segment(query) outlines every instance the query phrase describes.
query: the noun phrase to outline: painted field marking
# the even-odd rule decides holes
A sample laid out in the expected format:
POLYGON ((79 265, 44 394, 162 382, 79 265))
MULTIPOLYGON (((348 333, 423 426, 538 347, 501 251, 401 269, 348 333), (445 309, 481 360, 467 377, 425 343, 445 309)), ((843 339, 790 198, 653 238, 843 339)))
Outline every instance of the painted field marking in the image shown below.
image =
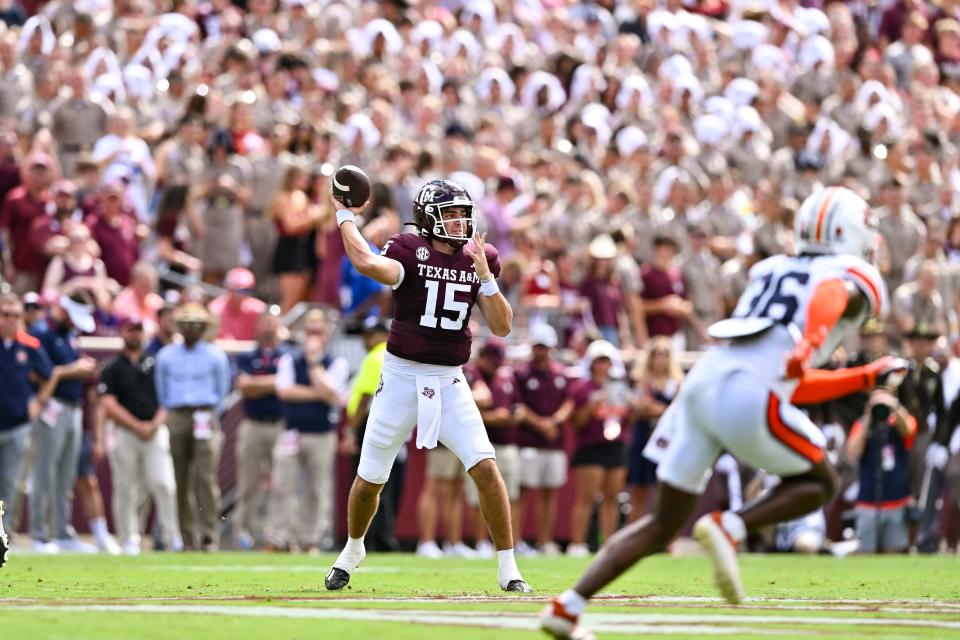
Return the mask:
MULTIPOLYGON (((96 612, 126 613, 193 614, 299 619, 316 619, 385 622, 493 628, 534 631, 540 628, 536 616, 531 614, 498 614, 494 617, 488 612, 440 612, 431 610, 413 611, 406 610, 316 609, 277 607, 250 607, 195 605, 100 605, 69 607, 39 605, 16 608, 17 611, 55 611, 59 614, 74 611, 79 613, 96 612)), ((665 634, 684 634, 745 636, 756 632, 755 628, 732 626, 715 627, 693 626, 664 622, 648 623, 639 619, 625 623, 618 621, 605 622, 605 616, 594 616, 585 621, 595 631, 617 634, 622 633, 636 634, 642 632, 665 634)), ((774 635, 798 635, 797 631, 768 630, 763 633, 774 635)))
MULTIPOLYGON (((279 607, 275 606, 191 605, 127 604, 93 604, 74 606, 40 605, 24 605, 4 608, 8 610, 29 611, 147 613, 170 613, 311 619, 371 620, 425 624, 488 626, 521 629, 536 629, 536 618, 531 614, 499 612, 493 617, 489 611, 398 610, 386 609, 279 607)), ((709 634, 747 633, 759 630, 776 633, 777 629, 767 629, 768 625, 788 624, 797 627, 824 626, 860 627, 867 626, 960 630, 960 621, 893 618, 857 618, 828 616, 793 616, 783 615, 761 616, 737 614, 721 615, 711 614, 609 613, 593 613, 585 615, 584 624, 597 631, 636 633, 641 627, 664 633, 674 633, 663 628, 677 629, 677 633, 688 633, 694 630, 698 633, 709 634), (748 625, 748 628, 737 628, 730 625, 748 625)))
MULTIPOLYGON (((279 565, 147 565, 143 568, 153 570, 163 570, 179 572, 213 573, 315 573, 326 574, 329 570, 329 566, 317 564, 318 565, 291 565, 287 566, 279 565)), ((399 573, 405 570, 399 567, 360 567, 355 571, 363 573, 399 573)))

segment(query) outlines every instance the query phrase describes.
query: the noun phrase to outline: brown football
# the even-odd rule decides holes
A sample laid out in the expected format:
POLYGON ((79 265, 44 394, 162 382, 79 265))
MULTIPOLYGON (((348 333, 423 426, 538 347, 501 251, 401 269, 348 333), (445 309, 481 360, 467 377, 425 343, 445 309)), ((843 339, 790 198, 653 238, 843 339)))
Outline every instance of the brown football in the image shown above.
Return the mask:
POLYGON ((331 188, 334 198, 348 207, 360 207, 369 199, 371 192, 371 181, 362 169, 353 165, 344 165, 336 170, 333 176, 331 188))

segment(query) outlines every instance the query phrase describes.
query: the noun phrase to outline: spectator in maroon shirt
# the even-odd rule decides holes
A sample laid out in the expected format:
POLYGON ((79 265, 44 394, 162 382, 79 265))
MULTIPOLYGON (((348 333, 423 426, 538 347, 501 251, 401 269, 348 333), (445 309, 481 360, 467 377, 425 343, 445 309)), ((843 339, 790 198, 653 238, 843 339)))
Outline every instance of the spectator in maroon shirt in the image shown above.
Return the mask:
MULTIPOLYGON (((520 405, 520 421, 517 432, 517 441, 520 448, 521 466, 521 510, 533 509, 536 513, 538 550, 547 555, 557 555, 559 548, 553 540, 557 515, 559 489, 567 483, 567 460, 563 445, 562 427, 567 421, 573 406, 569 398, 569 387, 563 365, 553 360, 551 353, 558 345, 557 333, 550 325, 540 324, 532 326, 529 337, 532 353, 531 359, 516 370, 515 376, 520 405), (534 502, 532 498, 535 492, 538 499, 534 502)), ((518 536, 517 549, 525 549, 526 543, 518 536)), ((517 520, 523 523, 522 510, 517 520)))
POLYGON ((943 83, 955 88, 960 80, 960 23, 956 20, 951 18, 938 21, 936 25, 936 30, 938 42, 935 58, 943 83))
POLYGON ((45 258, 35 252, 29 238, 29 233, 34 219, 44 215, 52 205, 49 188, 54 178, 54 167, 52 158, 44 153, 36 153, 27 158, 23 184, 9 192, 0 212, 0 230, 4 235, 4 264, 6 278, 13 283, 15 291, 21 294, 38 288, 46 262, 45 258))
POLYGON ((601 493, 600 528, 606 540, 617 530, 619 509, 618 496, 624 487, 627 472, 626 461, 626 445, 635 405, 625 381, 610 379, 612 362, 619 357, 617 349, 608 341, 598 340, 588 346, 586 358, 589 373, 585 378, 573 384, 571 391, 574 408, 571 422, 576 433, 576 449, 571 461, 576 485, 576 495, 571 522, 571 543, 567 551, 570 556, 587 556, 586 540, 590 517, 597 495, 601 493))
POLYGON ((141 236, 132 206, 127 202, 123 184, 119 182, 109 182, 102 188, 97 213, 86 221, 94 239, 100 247, 106 269, 107 275, 122 286, 128 286, 132 267, 138 259, 141 236))
MULTIPOLYGON (((30 228, 29 237, 34 252, 44 256, 44 271, 53 257, 64 254, 70 243, 68 235, 73 226, 82 224, 83 214, 77 205, 77 191, 74 183, 68 180, 60 180, 53 185, 53 196, 54 210, 52 214, 45 214, 33 220, 30 228)), ((100 253, 99 246, 92 240, 90 249, 94 258, 99 257, 100 253)))
POLYGON ((589 301, 593 320, 603 338, 618 348, 622 344, 621 333, 627 326, 626 312, 619 279, 614 270, 613 261, 617 254, 617 247, 609 235, 603 234, 593 239, 589 246, 590 259, 588 263, 586 276, 580 285, 581 295, 589 301))
POLYGON ((879 34, 885 45, 896 41, 901 38, 903 28, 907 20, 908 15, 914 12, 918 12, 929 20, 931 16, 926 6, 926 3, 915 0, 900 0, 884 12, 879 27, 879 34))
POLYGON ((673 262, 677 252, 677 241, 669 235, 659 235, 654 238, 653 260, 642 267, 643 293, 642 293, 649 337, 653 337, 662 335, 682 339, 681 329, 685 320, 693 314, 693 308, 687 297, 686 285, 680 267, 673 262))

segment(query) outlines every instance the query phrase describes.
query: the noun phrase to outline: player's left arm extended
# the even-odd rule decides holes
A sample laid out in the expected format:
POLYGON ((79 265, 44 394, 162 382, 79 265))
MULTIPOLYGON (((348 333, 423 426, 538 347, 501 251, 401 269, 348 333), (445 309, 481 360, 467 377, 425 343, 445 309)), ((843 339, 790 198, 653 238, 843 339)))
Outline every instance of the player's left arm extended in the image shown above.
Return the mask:
POLYGON ((877 375, 891 366, 892 357, 882 358, 868 365, 837 370, 806 369, 807 365, 815 350, 820 347, 831 330, 841 318, 858 316, 869 303, 865 295, 852 283, 836 278, 819 283, 808 305, 808 313, 804 335, 787 361, 787 377, 800 379, 800 383, 791 398, 792 402, 799 404, 811 404, 831 400, 872 388, 876 382, 877 375))

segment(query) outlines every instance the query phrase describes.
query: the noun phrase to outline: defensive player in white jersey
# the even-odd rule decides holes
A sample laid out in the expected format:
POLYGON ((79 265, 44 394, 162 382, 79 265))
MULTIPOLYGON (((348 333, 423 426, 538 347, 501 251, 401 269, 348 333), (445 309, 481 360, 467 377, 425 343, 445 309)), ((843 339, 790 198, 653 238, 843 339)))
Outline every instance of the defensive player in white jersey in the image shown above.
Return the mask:
POLYGON ((590 634, 577 624, 588 599, 644 557, 664 548, 687 521, 706 485, 718 456, 725 450, 744 462, 782 477, 782 483, 758 501, 737 510, 705 515, 694 524, 694 535, 714 562, 716 581, 724 597, 735 605, 743 598, 735 551, 748 532, 807 514, 827 502, 835 493, 835 476, 824 454, 825 440, 819 429, 793 403, 819 402, 874 387, 878 377, 905 366, 905 362, 888 356, 862 367, 831 371, 813 368, 826 362, 843 338, 871 315, 883 315, 887 305, 885 286, 872 262, 878 243, 875 218, 862 198, 846 188, 832 187, 811 195, 802 205, 795 222, 796 256, 776 255, 753 266, 749 284, 731 318, 710 326, 711 335, 726 342, 704 353, 685 380, 677 398, 661 418, 644 455, 659 460, 657 501, 652 513, 614 534, 576 585, 553 600, 541 614, 542 629, 557 638, 587 638, 590 634))

